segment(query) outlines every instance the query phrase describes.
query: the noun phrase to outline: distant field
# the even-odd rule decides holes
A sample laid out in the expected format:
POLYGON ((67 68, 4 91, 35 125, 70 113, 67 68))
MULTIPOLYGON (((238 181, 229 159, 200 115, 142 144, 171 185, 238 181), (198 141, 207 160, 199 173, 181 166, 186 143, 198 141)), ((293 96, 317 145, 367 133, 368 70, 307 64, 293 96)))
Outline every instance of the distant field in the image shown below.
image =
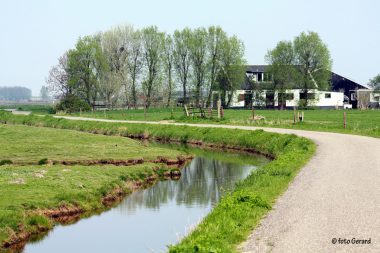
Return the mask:
POLYGON ((53 106, 51 105, 39 105, 21 104, 16 104, 14 105, 0 105, 0 109, 17 109, 21 111, 30 111, 37 114, 47 114, 54 113, 53 106))
MULTIPOLYGON (((265 117, 261 120, 252 121, 252 110, 235 110, 231 109, 225 110, 225 118, 221 120, 215 119, 194 119, 185 117, 182 108, 168 109, 164 108, 162 109, 149 109, 147 112, 146 120, 154 121, 167 120, 173 120, 181 122, 206 123, 231 124, 240 125, 265 126, 271 127, 290 128, 310 130, 338 132, 380 137, 380 110, 304 110, 305 121, 301 123, 293 124, 293 111, 289 110, 279 111, 281 110, 255 110, 255 114, 265 117), (345 111, 347 115, 347 129, 343 128, 343 114, 345 111)), ((81 116, 86 117, 91 117, 112 119, 133 120, 144 120, 144 110, 115 110, 113 111, 99 111, 86 113, 82 113, 81 116)), ((74 115, 79 116, 79 113, 74 115)))

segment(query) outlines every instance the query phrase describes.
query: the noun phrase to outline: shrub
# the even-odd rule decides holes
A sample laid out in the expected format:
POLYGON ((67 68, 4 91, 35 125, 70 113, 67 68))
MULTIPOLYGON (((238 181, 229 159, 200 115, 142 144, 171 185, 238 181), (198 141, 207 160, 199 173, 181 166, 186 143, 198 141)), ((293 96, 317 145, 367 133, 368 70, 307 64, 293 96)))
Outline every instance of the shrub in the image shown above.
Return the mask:
POLYGON ((87 111, 91 110, 91 106, 87 103, 78 97, 73 95, 68 95, 62 99, 61 100, 57 105, 55 109, 55 111, 64 111, 70 113, 82 111, 87 111))
POLYGON ((46 158, 42 158, 44 159, 39 160, 38 164, 41 165, 43 165, 48 164, 49 160, 46 158))
POLYGON ((1 160, 0 162, 0 166, 10 164, 14 163, 10 160, 6 160, 8 159, 4 160, 1 160))

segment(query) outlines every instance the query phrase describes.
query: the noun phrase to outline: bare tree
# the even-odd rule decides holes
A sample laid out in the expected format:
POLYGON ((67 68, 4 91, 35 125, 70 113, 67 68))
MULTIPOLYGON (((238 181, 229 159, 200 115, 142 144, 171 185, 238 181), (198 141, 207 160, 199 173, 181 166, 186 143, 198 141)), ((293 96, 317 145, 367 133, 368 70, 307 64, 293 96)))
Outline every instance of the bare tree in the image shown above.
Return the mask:
POLYGON ((69 94, 72 94, 72 88, 68 83, 67 61, 67 52, 65 52, 62 56, 58 58, 58 64, 52 67, 49 72, 49 76, 46 78, 46 82, 49 90, 53 95, 56 98, 60 98, 64 97, 69 94))

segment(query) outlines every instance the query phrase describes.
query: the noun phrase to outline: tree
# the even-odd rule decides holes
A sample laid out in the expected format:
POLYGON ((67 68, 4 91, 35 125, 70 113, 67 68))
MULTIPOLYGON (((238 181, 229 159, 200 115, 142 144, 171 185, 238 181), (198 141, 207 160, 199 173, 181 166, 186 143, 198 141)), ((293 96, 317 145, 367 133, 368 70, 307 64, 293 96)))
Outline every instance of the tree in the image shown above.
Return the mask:
POLYGON ((221 27, 217 26, 211 26, 208 30, 208 44, 209 60, 208 64, 209 68, 209 88, 206 105, 209 106, 211 103, 212 90, 216 88, 217 75, 220 71, 221 63, 220 65, 221 59, 221 48, 227 39, 227 34, 223 31, 221 27))
POLYGON ((380 74, 376 75, 373 79, 370 79, 369 84, 369 86, 373 88, 375 92, 378 92, 376 93, 380 92, 380 74))
MULTIPOLYGON (((127 62, 129 41, 131 28, 128 26, 114 28, 106 32, 101 35, 101 45, 104 58, 106 62, 106 66, 100 66, 98 72, 100 75, 100 91, 109 109, 118 99, 120 90, 123 85, 126 87, 128 82, 126 77, 127 69, 127 62)), ((128 91, 126 88, 126 101, 128 101, 128 91)), ((102 63, 105 61, 101 60, 96 62, 102 63)))
POLYGON ((163 61, 164 69, 167 80, 166 90, 167 92, 167 101, 166 106, 169 107, 170 105, 173 90, 175 89, 175 86, 173 82, 174 57, 173 40, 171 36, 172 35, 166 35, 164 46, 164 50, 163 61))
POLYGON ((50 99, 48 87, 43 85, 40 90, 40 96, 42 99, 43 100, 48 100, 50 99))
POLYGON ((266 61, 269 65, 268 70, 269 75, 272 77, 273 90, 278 92, 279 96, 278 98, 282 110, 286 100, 285 90, 292 87, 292 81, 296 72, 295 65, 295 59, 293 47, 292 42, 286 41, 280 41, 274 49, 268 51, 266 57, 266 61))
POLYGON ((246 62, 244 58, 244 46, 243 42, 239 40, 236 36, 234 36, 224 41, 221 50, 221 62, 220 71, 218 77, 219 82, 219 86, 222 92, 222 104, 228 107, 230 105, 234 91, 244 82, 245 74, 245 68, 246 62), (225 100, 227 96, 227 102, 225 100))
POLYGON ((187 102, 187 84, 189 76, 190 66, 191 62, 190 55, 190 50, 191 30, 188 28, 186 28, 181 31, 177 30, 175 31, 173 36, 174 40, 174 55, 175 67, 179 78, 182 85, 183 93, 183 103, 186 104, 187 102))
POLYGON ((58 64, 52 67, 49 72, 49 76, 47 77, 46 82, 48 88, 55 98, 60 98, 64 97, 69 94, 72 94, 73 90, 73 88, 68 82, 69 76, 68 71, 67 56, 68 52, 65 52, 62 56, 58 58, 58 64))
POLYGON ((164 33, 158 31, 157 26, 153 26, 142 29, 142 41, 144 62, 147 70, 147 75, 144 80, 143 85, 144 95, 146 99, 146 107, 149 108, 151 103, 151 98, 153 89, 158 87, 154 86, 159 84, 157 82, 160 69, 161 60, 161 56, 163 49, 163 45, 165 36, 164 33))
POLYGON ((79 39, 77 43, 75 49, 68 51, 68 68, 69 78, 68 82, 70 86, 74 88, 74 94, 83 99, 90 105, 94 106, 97 95, 99 90, 98 85, 101 75, 101 68, 103 68, 105 60, 102 50, 101 50, 99 38, 92 36, 87 36, 79 39))
POLYGON ((200 105, 201 92, 204 86, 207 70, 207 32, 205 28, 197 28, 191 33, 190 44, 190 58, 192 62, 192 66, 193 74, 195 81, 195 93, 196 105, 200 105))
POLYGON ((323 43, 318 34, 314 32, 307 32, 309 33, 302 32, 299 36, 294 39, 295 62, 299 70, 299 74, 295 79, 296 83, 299 85, 305 95, 304 104, 306 107, 308 104, 308 91, 311 89, 326 89, 329 87, 329 83, 331 76, 331 70, 332 62, 327 45, 323 43))
POLYGON ((141 32, 137 30, 133 32, 131 39, 130 46, 130 50, 128 60, 128 65, 131 82, 132 103, 134 108, 136 109, 137 103, 137 80, 140 73, 143 65, 142 62, 142 53, 141 36, 141 32))

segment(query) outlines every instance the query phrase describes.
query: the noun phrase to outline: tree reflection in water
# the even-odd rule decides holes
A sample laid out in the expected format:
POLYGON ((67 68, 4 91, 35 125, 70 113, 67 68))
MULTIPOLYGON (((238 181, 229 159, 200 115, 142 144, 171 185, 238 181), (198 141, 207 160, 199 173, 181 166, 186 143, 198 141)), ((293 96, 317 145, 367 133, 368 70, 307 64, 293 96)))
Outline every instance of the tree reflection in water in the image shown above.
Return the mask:
POLYGON ((133 212, 140 208, 159 209, 161 205, 173 202, 179 205, 205 207, 217 203, 223 194, 227 191, 232 189, 236 182, 246 177, 255 166, 251 165, 241 165, 223 162, 216 160, 203 157, 195 157, 189 165, 182 169, 182 174, 180 180, 176 181, 171 180, 167 181, 162 181, 147 189, 140 191, 134 193, 128 197, 120 204, 119 209, 123 212, 133 212))

